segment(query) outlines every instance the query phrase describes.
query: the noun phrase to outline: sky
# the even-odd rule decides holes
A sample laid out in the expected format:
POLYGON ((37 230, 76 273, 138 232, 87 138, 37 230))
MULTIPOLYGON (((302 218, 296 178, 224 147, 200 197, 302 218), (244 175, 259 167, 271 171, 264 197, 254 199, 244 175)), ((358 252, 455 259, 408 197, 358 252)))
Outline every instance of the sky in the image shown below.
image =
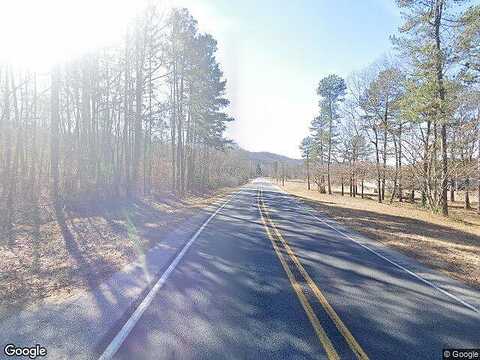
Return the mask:
POLYGON ((144 6, 150 0, 0 0, 0 43, 2 47, 0 54, 0 61, 6 61, 20 67, 42 71, 49 69, 53 63, 64 61, 80 56, 82 53, 115 43, 124 36, 126 25, 139 9, 144 6))
POLYGON ((353 70, 358 70, 386 55, 391 49, 390 35, 395 34, 401 22, 400 12, 393 0, 305 0, 301 1, 271 0, 256 1, 252 0, 235 1, 227 0, 178 0, 177 5, 188 7, 193 15, 198 19, 200 30, 209 32, 218 40, 219 52, 218 57, 227 79, 227 91, 231 104, 229 112, 236 120, 228 128, 227 135, 245 149, 253 151, 269 151, 296 158, 300 157, 299 144, 302 138, 307 135, 310 122, 318 112, 318 97, 315 92, 319 79, 332 73, 347 77, 353 70))
POLYGON ((302 138, 307 135, 310 121, 318 111, 318 98, 315 92, 319 79, 332 73, 345 77, 354 70, 363 68, 386 54, 391 48, 389 36, 396 32, 401 22, 400 13, 393 0, 261 0, 41 0, 2 0, 0 7, 0 42, 2 46, 0 60, 8 60, 20 66, 46 68, 53 63, 73 58, 83 52, 109 44, 123 36, 125 25, 138 9, 148 2, 159 2, 162 7, 186 6, 198 21, 200 31, 211 33, 218 41, 218 58, 227 80, 227 95, 231 102, 228 112, 236 119, 229 126, 226 135, 247 150, 273 152, 297 158, 301 156, 298 147, 302 138))

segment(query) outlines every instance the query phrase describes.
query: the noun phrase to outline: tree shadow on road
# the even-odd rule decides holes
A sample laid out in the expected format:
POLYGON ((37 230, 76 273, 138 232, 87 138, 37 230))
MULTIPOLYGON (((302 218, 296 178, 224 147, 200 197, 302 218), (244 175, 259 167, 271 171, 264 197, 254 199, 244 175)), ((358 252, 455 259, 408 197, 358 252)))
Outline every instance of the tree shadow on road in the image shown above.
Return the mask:
MULTIPOLYGON (((317 216, 325 216, 354 231, 370 239, 379 241, 421 261, 429 267, 437 269, 480 290, 480 269, 474 264, 479 261, 480 247, 480 236, 447 226, 412 218, 367 210, 342 207, 330 203, 294 195, 285 195, 309 206, 317 216)), ((279 210, 285 210, 292 212, 303 211, 284 198, 275 202, 275 197, 272 193, 271 200, 279 210)), ((299 225, 303 221, 311 222, 303 217, 299 217, 296 221, 299 225)), ((282 216, 280 211, 277 216, 282 216)))

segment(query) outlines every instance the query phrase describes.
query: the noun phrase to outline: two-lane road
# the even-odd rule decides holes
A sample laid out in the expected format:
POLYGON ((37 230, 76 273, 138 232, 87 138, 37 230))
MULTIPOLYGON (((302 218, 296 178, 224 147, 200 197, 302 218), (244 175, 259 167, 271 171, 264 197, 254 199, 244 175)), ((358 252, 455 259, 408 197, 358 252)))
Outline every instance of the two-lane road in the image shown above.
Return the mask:
POLYGON ((268 182, 256 181, 241 189, 208 223, 121 344, 114 357, 120 359, 162 359, 166 358, 197 359, 227 358, 232 359, 321 359, 326 358, 359 359, 439 359, 443 348, 456 347, 471 348, 480 346, 480 314, 434 287, 344 236, 291 196, 284 194, 268 182))

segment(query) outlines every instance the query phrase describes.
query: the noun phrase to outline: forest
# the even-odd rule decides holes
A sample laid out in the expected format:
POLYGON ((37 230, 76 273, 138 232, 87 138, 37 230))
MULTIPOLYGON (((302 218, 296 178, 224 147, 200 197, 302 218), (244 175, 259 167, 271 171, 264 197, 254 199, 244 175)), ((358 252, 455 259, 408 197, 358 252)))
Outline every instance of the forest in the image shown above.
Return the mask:
POLYGON ((224 135, 227 124, 234 120, 224 111, 230 102, 226 97, 226 81, 216 57, 217 42, 211 35, 199 32, 197 22, 186 9, 174 9, 166 13, 151 6, 139 13, 129 26, 122 42, 114 46, 98 49, 66 63, 56 64, 49 72, 41 73, 19 68, 12 64, 0 64, 0 216, 3 233, 11 235, 14 224, 28 221, 34 208, 63 208, 73 203, 123 198, 136 198, 170 190, 180 198, 189 193, 236 185, 246 181, 250 165, 224 135))
POLYGON ((449 216, 449 202, 455 201, 457 192, 461 191, 465 209, 471 209, 474 197, 479 199, 480 193, 480 5, 472 5, 465 1, 418 1, 398 0, 397 4, 402 13, 403 23, 397 35, 391 37, 393 49, 390 54, 362 70, 353 72, 345 79, 335 74, 324 77, 318 82, 319 113, 311 122, 310 133, 300 144, 304 160, 309 189, 314 184, 321 193, 332 194, 334 185, 343 196, 346 192, 353 197, 364 197, 369 188, 379 202, 407 201, 417 202, 434 212, 449 216))

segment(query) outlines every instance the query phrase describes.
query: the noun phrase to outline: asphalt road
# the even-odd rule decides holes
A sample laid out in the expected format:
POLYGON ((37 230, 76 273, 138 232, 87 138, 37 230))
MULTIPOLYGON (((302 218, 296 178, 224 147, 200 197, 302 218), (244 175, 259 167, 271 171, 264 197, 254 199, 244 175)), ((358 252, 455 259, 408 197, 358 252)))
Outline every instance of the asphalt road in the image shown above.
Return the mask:
POLYGON ((442 349, 451 347, 470 348, 480 347, 480 314, 345 237, 321 221, 305 206, 268 183, 257 181, 243 188, 211 220, 195 240, 124 340, 113 358, 120 359, 355 359, 442 359, 442 349))

